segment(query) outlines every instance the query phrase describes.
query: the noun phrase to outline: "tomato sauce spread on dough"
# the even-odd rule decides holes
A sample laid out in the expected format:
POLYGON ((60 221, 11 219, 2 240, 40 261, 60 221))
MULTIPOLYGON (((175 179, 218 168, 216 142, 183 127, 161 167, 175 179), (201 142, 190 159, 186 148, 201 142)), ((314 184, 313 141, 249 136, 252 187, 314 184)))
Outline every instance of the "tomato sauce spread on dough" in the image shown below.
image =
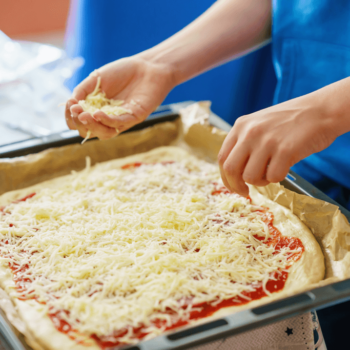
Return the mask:
MULTIPOLYGON (((243 305, 255 300, 261 299, 271 293, 277 292, 283 290, 288 276, 289 265, 285 270, 272 273, 264 289, 261 282, 252 285, 255 291, 247 291, 233 298, 224 300, 219 302, 209 302, 193 305, 194 310, 191 311, 189 320, 183 321, 181 320, 167 327, 164 320, 155 320, 152 324, 157 327, 165 329, 165 331, 171 330, 189 324, 191 320, 196 320, 210 316, 222 308, 243 305)), ((261 207, 255 212, 261 216, 268 227, 270 236, 267 240, 263 236, 253 235, 257 239, 275 248, 275 254, 285 247, 298 251, 288 256, 291 263, 300 259, 304 251, 304 247, 300 239, 293 237, 284 237, 277 228, 273 225, 274 217, 273 213, 269 212, 267 208, 261 207)), ((72 339, 83 345, 89 345, 83 340, 79 340, 79 335, 61 315, 69 311, 61 310, 63 311, 49 313, 49 316, 57 330, 68 335, 72 339)), ((115 340, 122 337, 130 331, 130 327, 126 327, 122 329, 117 330, 111 335, 104 337, 93 335, 89 336, 103 349, 106 349, 127 344, 117 341, 110 341, 112 335, 115 340)), ((10 263, 9 264, 14 276, 14 280, 18 293, 25 293, 24 284, 31 281, 18 277, 18 272, 22 271, 29 268, 28 264, 21 266, 10 263)), ((213 181, 214 188, 211 194, 213 196, 222 194, 229 195, 230 191, 225 187, 213 181)), ((132 328, 136 338, 140 340, 147 336, 146 325, 132 328)), ((125 169, 137 168, 146 163, 138 162, 126 164, 120 168, 125 169)), ((186 298, 180 301, 184 309, 192 302, 191 298, 186 298)), ((26 200, 33 197, 36 193, 32 193, 24 197, 15 201, 15 203, 26 200)), ((30 295, 23 294, 23 298, 18 299, 26 300, 30 299, 30 295)), ((164 165, 175 163, 172 161, 167 162, 160 162, 164 165)), ((170 309, 165 312, 170 315, 174 312, 170 309)), ((7 241, 3 241, 2 244, 7 244, 7 241)), ((4 212, 4 206, 0 210, 4 212)), ((250 202, 250 197, 247 197, 250 202)))
MULTIPOLYGON (((158 164, 156 163, 149 163, 139 162, 135 162, 133 163, 129 163, 122 166, 121 165, 121 169, 128 169, 137 168, 144 164, 158 164)), ((164 165, 176 163, 173 161, 163 161, 158 163, 164 165)))

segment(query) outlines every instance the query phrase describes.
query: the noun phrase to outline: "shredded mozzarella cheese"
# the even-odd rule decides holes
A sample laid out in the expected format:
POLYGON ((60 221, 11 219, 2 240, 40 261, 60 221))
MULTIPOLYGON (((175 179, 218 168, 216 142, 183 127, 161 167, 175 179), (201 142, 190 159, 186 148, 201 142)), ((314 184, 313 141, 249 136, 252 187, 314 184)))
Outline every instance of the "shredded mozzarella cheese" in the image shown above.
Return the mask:
MULTIPOLYGON (((7 267, 10 261, 26 268, 20 269, 16 276, 23 277, 24 293, 44 303, 47 312, 66 310, 63 316, 73 328, 86 335, 109 336, 112 340, 114 331, 128 327, 148 326, 148 339, 164 331, 154 325, 154 321, 164 319, 168 326, 180 320, 188 320, 192 307, 201 302, 217 302, 254 290, 254 285, 266 283, 271 273, 285 269, 292 250, 287 247, 276 253, 272 247, 262 241, 255 239, 254 235, 269 237, 269 231, 261 216, 256 214, 257 207, 247 199, 234 194, 212 195, 215 182, 221 182, 218 167, 199 160, 195 162, 187 161, 169 164, 144 164, 138 167, 107 169, 100 165, 90 167, 65 179, 57 188, 43 188, 27 201, 9 204, 0 215, 0 233, 2 242, 0 263, 7 267), (188 298, 193 301, 183 308, 182 301, 188 298)), ((132 328, 119 340, 126 343, 136 343, 132 328)), ((19 296, 19 290, 13 290, 13 294, 19 296)))
POLYGON ((131 113, 133 111, 127 109, 120 106, 125 102, 122 100, 115 100, 107 98, 105 92, 101 91, 100 87, 101 79, 102 78, 98 77, 97 84, 93 92, 87 95, 85 99, 78 102, 81 106, 85 112, 88 112, 92 114, 100 110, 109 115, 113 115, 117 116, 122 114, 131 113))

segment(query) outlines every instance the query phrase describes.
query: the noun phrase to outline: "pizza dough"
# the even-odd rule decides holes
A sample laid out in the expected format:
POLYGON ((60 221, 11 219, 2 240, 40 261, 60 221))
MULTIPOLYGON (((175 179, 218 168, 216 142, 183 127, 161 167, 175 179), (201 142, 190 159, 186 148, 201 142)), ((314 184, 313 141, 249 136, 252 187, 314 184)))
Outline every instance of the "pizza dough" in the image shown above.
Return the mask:
MULTIPOLYGON (((282 235, 299 238, 306 249, 299 260, 295 262, 289 270, 289 276, 283 291, 238 307, 232 307, 219 310, 213 317, 255 306, 297 290, 322 279, 324 275, 324 259, 320 247, 311 233, 305 225, 301 223, 299 219, 288 210, 262 196, 255 188, 251 186, 250 195, 254 204, 267 207, 274 215, 274 226, 278 228, 282 235)), ((21 301, 13 297, 12 300, 16 305, 21 318, 25 321, 29 334, 47 349, 86 349, 84 345, 79 345, 64 334, 57 331, 49 317, 43 314, 44 307, 33 300, 21 301)), ((173 161, 180 162, 185 160, 189 163, 195 164, 197 160, 182 149, 171 147, 162 147, 149 152, 100 164, 98 169, 105 171, 127 164, 135 162, 153 163, 165 161, 173 161)), ((59 188, 63 181, 73 181, 75 175, 70 175, 59 178, 21 190, 8 193, 0 197, 0 206, 4 206, 28 194, 44 188, 59 188)), ((3 265, 0 270, 0 284, 8 293, 13 287, 12 272, 3 265)), ((91 345, 89 349, 100 349, 95 345, 91 345)))

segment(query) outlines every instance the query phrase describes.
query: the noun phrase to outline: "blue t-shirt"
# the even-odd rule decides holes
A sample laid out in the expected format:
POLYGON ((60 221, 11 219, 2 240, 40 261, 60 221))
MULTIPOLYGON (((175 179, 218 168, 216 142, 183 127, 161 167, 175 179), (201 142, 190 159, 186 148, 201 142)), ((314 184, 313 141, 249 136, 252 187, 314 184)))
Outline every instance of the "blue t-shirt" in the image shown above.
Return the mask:
MULTIPOLYGON (((350 0, 273 0, 273 24, 272 28, 273 44, 273 58, 278 81, 274 99, 274 103, 278 103, 310 93, 325 86, 350 76, 350 0)), ((350 190, 350 132, 338 137, 330 147, 323 151, 312 155, 295 165, 292 169, 311 182, 317 184, 325 176, 350 190)))

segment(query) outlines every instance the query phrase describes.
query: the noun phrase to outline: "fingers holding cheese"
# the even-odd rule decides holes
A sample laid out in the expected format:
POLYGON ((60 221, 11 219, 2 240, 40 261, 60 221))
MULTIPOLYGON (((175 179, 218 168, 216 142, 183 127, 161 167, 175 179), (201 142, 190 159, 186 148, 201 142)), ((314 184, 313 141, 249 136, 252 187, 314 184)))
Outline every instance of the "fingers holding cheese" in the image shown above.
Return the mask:
POLYGON ((72 99, 67 102, 66 110, 72 112, 72 117, 66 113, 67 124, 72 129, 77 128, 82 136, 84 136, 83 126, 87 126, 93 135, 101 139, 111 138, 143 121, 159 106, 175 84, 172 80, 170 71, 159 64, 152 63, 136 56, 116 61, 106 65, 95 71, 75 88, 72 99))

